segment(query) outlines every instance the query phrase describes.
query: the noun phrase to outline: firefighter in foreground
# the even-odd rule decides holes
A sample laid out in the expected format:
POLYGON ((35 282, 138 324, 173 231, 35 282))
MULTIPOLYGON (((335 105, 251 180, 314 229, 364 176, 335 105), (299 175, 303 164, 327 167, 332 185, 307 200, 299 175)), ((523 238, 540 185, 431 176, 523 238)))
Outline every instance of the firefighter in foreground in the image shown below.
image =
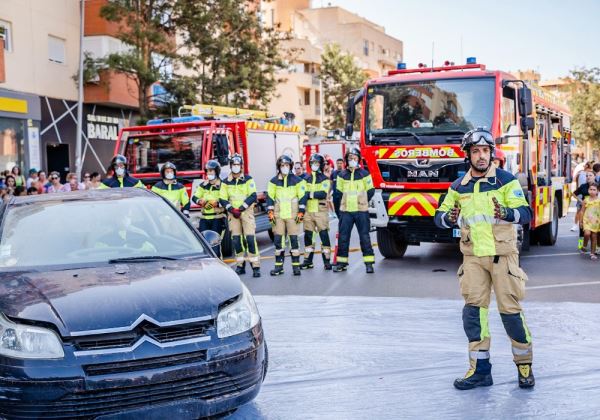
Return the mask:
POLYGON ((168 200, 175 208, 180 209, 189 219, 190 200, 186 189, 184 185, 177 181, 176 174, 176 167, 172 162, 167 162, 162 167, 160 171, 162 180, 157 183, 152 187, 152 191, 168 200))
POLYGON ((526 275, 519 265, 516 231, 513 224, 526 224, 530 222, 532 214, 519 183, 512 174, 491 164, 495 147, 494 139, 491 133, 479 128, 464 134, 462 147, 470 164, 470 170, 452 184, 442 204, 436 212, 435 222, 438 227, 451 228, 458 225, 461 231, 460 248, 464 256, 463 263, 458 271, 461 293, 465 300, 462 316, 464 329, 469 342, 469 352, 470 368, 464 377, 455 380, 454 386, 461 390, 493 385, 490 358, 490 334, 488 324, 488 311, 492 287, 504 327, 512 343, 512 351, 518 372, 518 383, 521 388, 533 387, 535 382, 531 367, 532 361, 532 340, 519 301, 524 298, 526 275))
POLYGON ((286 238, 289 237, 293 271, 293 275, 300 275, 300 253, 298 241, 299 224, 303 221, 306 203, 306 181, 290 172, 294 162, 288 155, 283 155, 278 158, 276 165, 278 174, 271 179, 268 185, 267 200, 269 220, 273 226, 275 250, 275 267, 270 273, 273 277, 285 273, 283 268, 286 238))
POLYGON ((237 275, 245 274, 245 262, 244 255, 247 250, 249 261, 253 271, 253 277, 260 277, 260 259, 256 237, 256 227, 254 209, 257 198, 256 186, 252 177, 243 173, 243 157, 236 153, 230 159, 231 174, 221 183, 220 200, 221 206, 227 210, 229 227, 236 259, 236 271, 237 275))
POLYGON ((304 228, 305 256, 300 269, 307 269, 314 268, 313 259, 315 248, 315 231, 319 236, 321 241, 322 255, 325 270, 332 270, 330 259, 331 253, 331 245, 329 235, 329 213, 327 205, 327 199, 331 184, 329 178, 322 173, 325 165, 325 158, 321 155, 316 153, 311 156, 309 161, 311 173, 305 175, 307 198, 307 206, 303 224, 304 228))
POLYGON ((205 166, 205 171, 207 179, 198 186, 192 198, 193 202, 201 207, 202 211, 199 224, 199 230, 202 232, 207 230, 211 230, 218 233, 222 239, 225 229, 225 218, 224 209, 219 203, 220 195, 221 181, 219 177, 221 169, 220 164, 215 160, 209 160, 205 166))
POLYGON ((127 168, 127 158, 124 156, 119 154, 114 156, 109 167, 113 170, 113 176, 109 178, 104 179, 98 189, 119 188, 130 187, 145 188, 144 184, 139 180, 129 175, 127 168))
POLYGON ((356 225, 359 236, 361 249, 367 273, 374 273, 374 253, 370 237, 370 222, 368 210, 368 204, 375 193, 371 176, 367 170, 360 167, 361 157, 360 149, 353 147, 346 152, 345 158, 346 168, 338 174, 336 181, 336 187, 341 195, 337 262, 333 270, 339 272, 347 270, 349 247, 352 228, 356 225))

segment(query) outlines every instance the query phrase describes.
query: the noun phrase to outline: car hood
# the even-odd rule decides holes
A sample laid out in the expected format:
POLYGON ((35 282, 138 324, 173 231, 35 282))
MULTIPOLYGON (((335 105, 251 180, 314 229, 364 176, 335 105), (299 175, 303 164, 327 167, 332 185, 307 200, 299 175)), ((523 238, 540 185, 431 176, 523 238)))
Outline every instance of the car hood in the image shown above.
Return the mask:
POLYGON ((242 284, 237 275, 218 259, 198 258, 200 259, 104 265, 99 267, 45 272, 7 273, 0 274, 0 311, 9 317, 26 320, 49 322, 57 326, 62 336, 78 335, 96 330, 130 327, 141 319, 153 320, 160 323, 206 317, 216 318, 219 304, 242 293, 242 284))

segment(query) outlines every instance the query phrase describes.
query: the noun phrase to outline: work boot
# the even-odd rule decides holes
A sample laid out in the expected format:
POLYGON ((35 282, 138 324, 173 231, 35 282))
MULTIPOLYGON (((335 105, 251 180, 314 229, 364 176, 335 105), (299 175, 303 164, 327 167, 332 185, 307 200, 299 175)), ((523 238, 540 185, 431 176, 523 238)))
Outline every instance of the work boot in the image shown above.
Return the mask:
POLYGON ((256 278, 261 277, 260 267, 254 267, 252 268, 253 272, 253 277, 256 278))
POLYGON ((339 263, 333 266, 333 272, 342 272, 347 270, 348 264, 346 263, 339 263))
POLYGON ((237 266, 235 271, 237 275, 242 275, 246 273, 245 266, 245 262, 243 265, 239 266, 237 266))
POLYGON ((531 364, 517 364, 518 372, 518 383, 520 388, 530 388, 534 387, 535 383, 535 379, 532 371, 531 364))
POLYGON ((479 359, 475 369, 469 369, 463 378, 457 378, 454 382, 454 388, 461 390, 467 390, 479 387, 485 387, 493 385, 493 381, 491 373, 491 364, 488 359, 479 359))
POLYGON ((370 274, 374 273, 374 269, 373 264, 367 263, 366 265, 365 263, 366 269, 366 273, 370 274))
POLYGON ((292 261, 293 275, 295 276, 299 276, 301 275, 300 256, 292 256, 292 261))
POLYGON ((313 261, 313 257, 314 253, 311 252, 304 260, 302 264, 300 265, 300 269, 304 270, 307 269, 312 269, 314 266, 313 261))
POLYGON ((273 276, 278 276, 284 274, 284 270, 282 265, 276 265, 273 270, 270 271, 270 275, 273 276))
POLYGON ((324 269, 327 270, 332 270, 332 266, 330 260, 330 258, 323 253, 322 256, 323 261, 324 265, 324 269))

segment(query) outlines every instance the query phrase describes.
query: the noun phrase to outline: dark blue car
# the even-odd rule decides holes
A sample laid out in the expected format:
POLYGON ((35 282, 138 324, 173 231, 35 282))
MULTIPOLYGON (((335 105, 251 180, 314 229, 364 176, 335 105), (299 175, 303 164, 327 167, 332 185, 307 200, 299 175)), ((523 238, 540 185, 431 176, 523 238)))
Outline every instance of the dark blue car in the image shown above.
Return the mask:
POLYGON ((201 236, 183 216, 163 199, 144 189, 97 190, 14 198, 0 206, 0 418, 91 418, 196 418, 230 412, 257 396, 267 370, 268 358, 260 317, 252 296, 234 272, 215 256, 207 239, 201 236))

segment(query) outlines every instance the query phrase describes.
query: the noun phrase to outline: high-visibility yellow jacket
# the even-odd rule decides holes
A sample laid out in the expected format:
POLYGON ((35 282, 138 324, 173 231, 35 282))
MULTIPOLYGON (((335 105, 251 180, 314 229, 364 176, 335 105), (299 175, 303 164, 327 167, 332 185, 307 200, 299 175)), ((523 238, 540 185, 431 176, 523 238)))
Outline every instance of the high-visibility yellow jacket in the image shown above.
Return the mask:
POLYGON ((269 210, 275 210, 275 213, 282 219, 291 219, 296 217, 296 214, 293 214, 293 209, 297 206, 298 210, 304 212, 305 210, 307 197, 306 194, 306 181, 303 179, 293 174, 286 175, 288 176, 278 175, 272 178, 268 184, 267 199, 267 205, 269 210))
POLYGON ((460 209, 460 215, 458 223, 461 229, 461 237, 460 246, 464 255, 485 256, 507 255, 517 253, 517 234, 513 224, 526 224, 531 221, 532 213, 519 182, 511 173, 491 166, 485 176, 478 178, 474 178, 470 171, 451 185, 443 202, 436 211, 435 222, 438 227, 445 228, 452 228, 447 215, 458 202, 460 209), (497 200, 499 204, 507 209, 507 220, 500 220, 495 218, 493 198, 497 200))
POLYGON ((184 185, 178 182, 170 183, 165 183, 164 181, 160 181, 153 186, 151 190, 157 194, 165 198, 170 202, 178 209, 181 209, 182 211, 189 210, 190 204, 190 200, 186 189, 184 185))
POLYGON ((366 169, 358 168, 353 170, 349 169, 345 169, 338 174, 336 181, 336 188, 342 195, 340 207, 341 211, 347 212, 368 211, 368 204, 374 194, 374 189, 372 179, 370 174, 366 169))
POLYGON ((307 174, 303 177, 306 182, 307 205, 306 210, 309 213, 316 213, 320 211, 319 206, 321 204, 321 211, 327 211, 326 202, 331 185, 330 179, 321 172, 313 172, 311 174, 307 174))
POLYGON ((231 208, 236 208, 244 211, 253 205, 257 200, 257 194, 255 182, 250 175, 241 175, 235 178, 231 173, 226 179, 222 181, 220 189, 220 201, 221 205, 228 210, 231 208))
POLYGON ((124 177, 119 177, 115 176, 108 178, 104 179, 98 188, 100 189, 117 188, 131 187, 142 188, 146 188, 144 184, 139 180, 135 178, 128 175, 124 177))
POLYGON ((224 208, 220 206, 219 200, 220 196, 221 180, 217 179, 213 184, 206 180, 198 186, 191 200, 196 204, 203 199, 206 203, 202 209, 202 217, 206 219, 213 219, 217 217, 223 217, 224 208))

